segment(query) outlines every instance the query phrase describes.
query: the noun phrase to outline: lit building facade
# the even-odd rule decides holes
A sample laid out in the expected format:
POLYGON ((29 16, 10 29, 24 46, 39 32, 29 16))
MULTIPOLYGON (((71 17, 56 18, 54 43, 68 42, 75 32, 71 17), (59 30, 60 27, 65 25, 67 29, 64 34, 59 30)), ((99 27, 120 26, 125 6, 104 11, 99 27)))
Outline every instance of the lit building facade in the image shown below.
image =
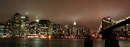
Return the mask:
POLYGON ((73 24, 72 35, 76 35, 77 34, 77 30, 76 25, 77 24, 75 20, 74 20, 73 24))
POLYGON ((39 34, 38 29, 39 24, 38 23, 34 21, 35 22, 32 22, 28 25, 30 26, 29 30, 29 34, 39 34))
POLYGON ((64 25, 63 31, 64 35, 69 35, 69 25, 64 25))
POLYGON ((123 28, 123 31, 129 31, 129 24, 127 24, 121 28, 123 28))
POLYGON ((39 20, 39 25, 40 25, 38 29, 39 29, 40 34, 44 34, 51 35, 53 30, 53 24, 48 20, 39 20))
POLYGON ((4 35, 5 31, 4 33, 5 25, 4 24, 0 24, 0 35, 4 35))
POLYGON ((20 15, 19 13, 15 13, 15 14, 10 20, 9 19, 5 25, 1 25, 0 23, 0 35, 4 35, 2 34, 7 35, 9 35, 15 37, 30 36, 35 36, 35 35, 39 37, 40 36, 45 36, 50 35, 54 36, 52 35, 57 36, 58 36, 62 38, 65 37, 67 37, 72 38, 70 37, 74 38, 77 34, 77 37, 79 35, 80 37, 80 35, 84 36, 84 34, 89 34, 87 31, 87 29, 79 29, 75 26, 77 25, 76 21, 73 22, 73 25, 66 25, 62 28, 60 24, 51 24, 53 23, 48 20, 39 20, 37 16, 35 20, 36 21, 29 23, 29 19, 28 16, 20 15))
POLYGON ((12 23, 13 27, 13 32, 12 30, 13 34, 14 35, 20 35, 20 31, 21 23, 21 19, 20 21, 21 15, 19 13, 15 13, 14 17, 13 18, 13 25, 12 23))
POLYGON ((20 20, 21 18, 21 27, 20 32, 21 30, 20 35, 27 35, 28 32, 29 34, 29 23, 28 16, 21 16, 20 20))
POLYGON ((12 32, 12 35, 18 35, 16 36, 22 35, 26 35, 26 34, 29 30, 29 23, 28 16, 22 16, 18 13, 14 13, 16 14, 12 17, 12 19, 8 21, 6 25, 7 25, 6 28, 9 29, 7 30, 12 32))
POLYGON ((5 30, 6 34, 12 35, 13 34, 12 30, 13 32, 13 21, 12 20, 8 20, 6 24, 5 25, 5 30))
MULTIPOLYGON (((61 25, 59 24, 53 24, 53 35, 57 35, 59 29, 61 29, 61 25)), ((63 33, 64 33, 64 32, 63 31, 63 33)))

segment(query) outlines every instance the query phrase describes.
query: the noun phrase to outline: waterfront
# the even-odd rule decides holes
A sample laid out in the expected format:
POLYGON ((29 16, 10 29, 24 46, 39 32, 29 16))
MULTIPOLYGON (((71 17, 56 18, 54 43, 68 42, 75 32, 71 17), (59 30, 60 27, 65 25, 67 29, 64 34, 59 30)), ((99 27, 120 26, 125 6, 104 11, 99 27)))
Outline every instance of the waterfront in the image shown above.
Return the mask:
MULTIPOLYGON (((33 38, 29 39, 31 38, 28 39, 24 38, 2 38, 4 39, 0 39, 0 47, 84 47, 84 39, 53 39, 49 40, 47 39, 33 38)), ((93 47, 104 47, 104 44, 105 40, 97 39, 99 40, 93 40, 93 47)), ((119 40, 119 43, 120 47, 130 47, 130 45, 127 44, 130 44, 130 40, 119 40)))
POLYGON ((29 39, 21 38, 11 39, 13 38, 9 39, 0 39, 0 47, 83 47, 84 45, 83 39, 50 39, 52 40, 45 39, 41 39, 37 38, 33 39, 35 38, 29 39))

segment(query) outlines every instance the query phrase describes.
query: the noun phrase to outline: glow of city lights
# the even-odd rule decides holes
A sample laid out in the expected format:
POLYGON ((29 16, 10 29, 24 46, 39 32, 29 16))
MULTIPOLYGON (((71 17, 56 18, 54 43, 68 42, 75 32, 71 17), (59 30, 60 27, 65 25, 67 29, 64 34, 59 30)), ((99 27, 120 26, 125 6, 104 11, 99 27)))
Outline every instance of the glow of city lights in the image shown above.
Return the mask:
POLYGON ((74 25, 76 25, 76 22, 74 22, 74 25))
POLYGON ((48 38, 44 35, 40 35, 40 38, 48 38))
POLYGON ((27 11, 24 13, 27 15, 30 13, 27 11))
POLYGON ((39 22, 39 19, 36 15, 35 19, 37 20, 34 21, 39 22))
POLYGON ((52 36, 50 34, 48 37, 50 41, 52 36))
POLYGON ((25 17, 26 16, 22 16, 20 17, 24 19, 25 17))
POLYGON ((76 22, 75 19, 73 25, 76 25, 76 22))

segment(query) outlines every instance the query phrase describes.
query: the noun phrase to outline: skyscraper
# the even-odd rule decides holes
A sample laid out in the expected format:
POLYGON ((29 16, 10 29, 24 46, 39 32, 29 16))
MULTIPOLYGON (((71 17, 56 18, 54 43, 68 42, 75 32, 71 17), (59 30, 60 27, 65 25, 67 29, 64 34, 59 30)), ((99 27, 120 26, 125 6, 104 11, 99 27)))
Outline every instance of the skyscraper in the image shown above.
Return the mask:
POLYGON ((56 35, 58 31, 61 27, 61 25, 59 24, 53 24, 53 34, 56 35))
POLYGON ((5 25, 0 23, 0 35, 4 35, 4 31, 5 25))
POLYGON ((26 34, 29 30, 29 23, 28 16, 22 16, 18 13, 15 13, 15 14, 12 19, 12 29, 13 35, 18 35, 16 36, 22 35, 26 35, 26 34))
POLYGON ((49 35, 51 35, 53 30, 53 26, 51 22, 48 20, 39 20, 39 26, 40 24, 39 29, 40 30, 41 30, 41 29, 45 31, 40 31, 42 33, 43 32, 49 35))
POLYGON ((15 14, 13 18, 13 25, 12 23, 13 27, 13 34, 16 35, 20 35, 20 32, 21 22, 20 18, 21 20, 21 15, 19 13, 15 13, 15 14))
POLYGON ((72 31, 73 29, 72 34, 75 35, 77 34, 77 30, 76 25, 76 23, 77 25, 76 20, 74 20, 73 25, 73 27, 72 31))
POLYGON ((28 16, 21 16, 21 27, 20 32, 21 30, 20 34, 22 35, 26 35, 29 31, 29 23, 28 16))
POLYGON ((6 24, 5 25, 5 31, 10 35, 14 34, 13 33, 13 20, 8 20, 6 24))

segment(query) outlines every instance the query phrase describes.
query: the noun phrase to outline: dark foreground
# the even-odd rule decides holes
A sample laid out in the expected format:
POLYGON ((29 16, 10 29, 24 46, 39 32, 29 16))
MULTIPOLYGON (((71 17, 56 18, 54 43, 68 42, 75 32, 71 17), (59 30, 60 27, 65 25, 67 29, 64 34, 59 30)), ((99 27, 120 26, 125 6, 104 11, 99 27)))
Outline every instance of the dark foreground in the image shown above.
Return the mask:
MULTIPOLYGON (((3 38, 5 39, 0 39, 0 47, 84 47, 84 39, 52 39, 50 40, 46 39, 34 38, 30 39, 22 38, 3 38)), ((104 47, 104 44, 105 40, 93 40, 93 47, 104 47)), ((120 40, 119 43, 120 47, 130 47, 130 46, 129 43, 130 45, 130 40, 120 40)))

